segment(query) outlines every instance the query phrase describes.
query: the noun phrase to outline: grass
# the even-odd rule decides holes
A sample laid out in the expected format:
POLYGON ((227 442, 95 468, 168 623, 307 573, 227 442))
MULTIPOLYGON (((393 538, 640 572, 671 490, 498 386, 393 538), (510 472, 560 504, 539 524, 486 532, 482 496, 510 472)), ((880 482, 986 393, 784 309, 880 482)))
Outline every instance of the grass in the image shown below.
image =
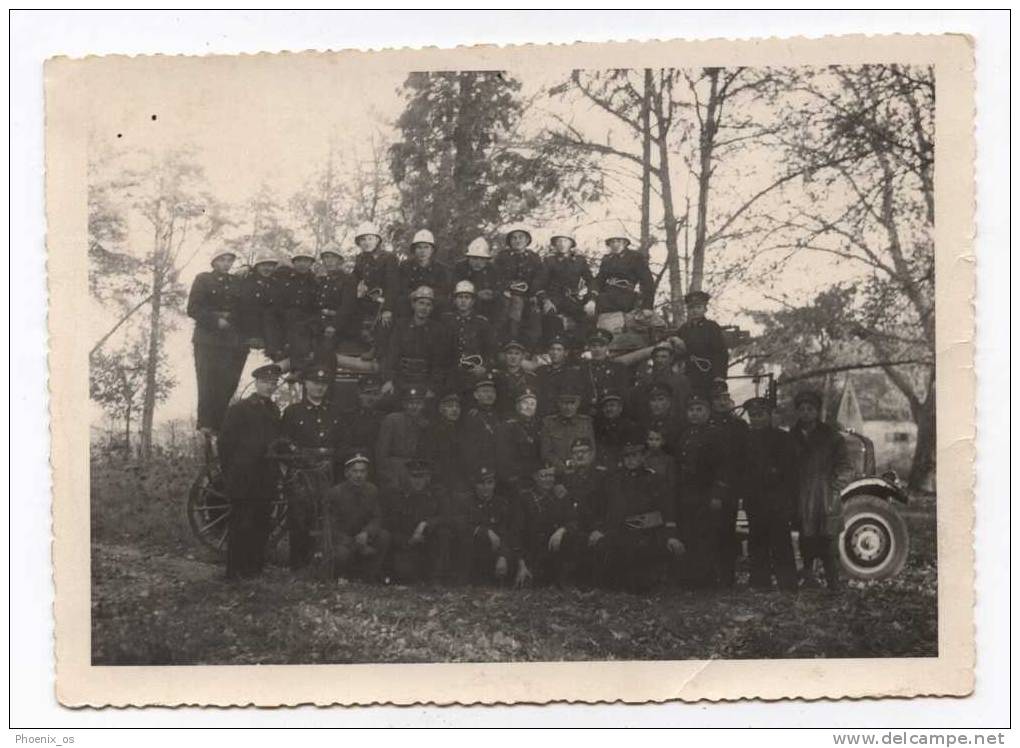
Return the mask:
POLYGON ((937 654, 935 499, 921 499, 904 511, 911 531, 911 552, 906 569, 893 580, 852 584, 838 599, 810 590, 796 595, 752 592, 744 588, 722 593, 664 590, 650 596, 548 589, 513 592, 483 588, 371 587, 357 583, 331 584, 292 575, 275 566, 260 580, 229 584, 189 534, 184 511, 187 489, 197 467, 190 460, 166 459, 143 470, 93 464, 92 660, 97 664, 202 664, 535 661, 580 660, 930 656, 937 654))

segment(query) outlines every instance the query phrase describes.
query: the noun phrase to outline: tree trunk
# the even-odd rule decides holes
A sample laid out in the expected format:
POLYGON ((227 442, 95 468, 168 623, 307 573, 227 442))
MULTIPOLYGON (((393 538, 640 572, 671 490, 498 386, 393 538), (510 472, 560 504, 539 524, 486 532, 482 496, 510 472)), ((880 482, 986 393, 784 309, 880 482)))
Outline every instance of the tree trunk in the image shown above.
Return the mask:
POLYGON ((936 462, 936 402, 934 372, 934 368, 928 382, 928 394, 919 407, 911 409, 917 429, 916 442, 907 483, 909 489, 921 491, 931 491, 933 487, 936 462))
POLYGON ((651 68, 645 68, 644 73, 644 86, 641 109, 642 145, 641 207, 640 244, 639 249, 642 254, 648 256, 651 244, 650 226, 651 174, 652 170, 651 157, 651 131, 650 114, 653 83, 651 68))
POLYGON ((674 209, 670 171, 668 141, 669 124, 664 109, 663 83, 660 78, 660 87, 656 93, 656 115, 658 127, 659 168, 658 172, 661 190, 665 239, 667 254, 666 260, 670 285, 670 308, 672 320, 678 321, 683 319, 683 293, 679 253, 677 223, 674 209))
POLYGON ((718 84, 719 68, 708 68, 704 71, 710 82, 710 89, 704 118, 701 122, 699 142, 699 161, 697 219, 692 257, 692 269, 690 281, 690 290, 702 290, 703 282, 707 228, 707 212, 712 171, 712 159, 717 127, 717 111, 719 103, 718 84))
POLYGON ((158 264, 153 270, 153 292, 151 305, 148 353, 146 363, 145 389, 144 389, 140 447, 143 460, 151 458, 153 424, 156 399, 157 371, 160 349, 160 333, 162 305, 162 274, 158 264))
MULTIPOLYGON (((474 194, 477 187, 474 183, 473 148, 471 121, 473 115, 476 74, 472 72, 463 72, 458 75, 458 104, 452 140, 454 148, 451 185, 454 193, 442 200, 438 195, 433 204, 448 206, 450 197, 459 198, 474 194)), ((445 209, 439 221, 431 229, 444 235, 437 248, 436 259, 451 267, 466 249, 468 227, 462 225, 455 204, 453 210, 445 209)))
POLYGON ((131 443, 131 422, 132 408, 129 400, 125 414, 125 454, 130 457, 131 443))

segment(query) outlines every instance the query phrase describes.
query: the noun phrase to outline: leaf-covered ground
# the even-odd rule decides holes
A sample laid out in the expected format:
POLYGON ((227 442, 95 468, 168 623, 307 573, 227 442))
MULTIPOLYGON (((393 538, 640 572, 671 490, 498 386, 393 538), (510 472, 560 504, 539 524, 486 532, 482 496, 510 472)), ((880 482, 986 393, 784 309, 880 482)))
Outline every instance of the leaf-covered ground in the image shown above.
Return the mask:
POLYGON ((329 584, 295 577, 277 566, 256 582, 227 583, 216 565, 190 540, 183 509, 193 465, 169 460, 141 471, 93 465, 92 641, 95 664, 206 664, 487 661, 913 656, 937 655, 935 505, 933 498, 918 499, 905 511, 913 543, 907 567, 895 579, 874 583, 853 582, 841 597, 805 590, 796 595, 752 592, 743 586, 726 594, 664 590, 650 596, 543 589, 515 592, 486 589, 329 584))

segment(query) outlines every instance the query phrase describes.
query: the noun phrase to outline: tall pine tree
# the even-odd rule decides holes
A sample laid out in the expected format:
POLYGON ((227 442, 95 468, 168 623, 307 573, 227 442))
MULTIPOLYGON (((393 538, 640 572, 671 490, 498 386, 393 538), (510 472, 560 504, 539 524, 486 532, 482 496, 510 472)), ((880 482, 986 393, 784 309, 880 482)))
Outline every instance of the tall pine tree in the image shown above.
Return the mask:
POLYGON ((408 104, 396 123, 402 139, 390 148, 390 170, 399 192, 402 220, 391 228, 394 246, 405 249, 416 229, 427 228, 435 234, 439 260, 450 263, 463 253, 468 242, 480 235, 491 235, 507 223, 524 219, 540 220, 572 203, 594 199, 601 192, 601 175, 584 161, 566 159, 523 140, 519 132, 525 107, 520 97, 520 83, 504 72, 462 72, 410 73, 402 88, 408 104))

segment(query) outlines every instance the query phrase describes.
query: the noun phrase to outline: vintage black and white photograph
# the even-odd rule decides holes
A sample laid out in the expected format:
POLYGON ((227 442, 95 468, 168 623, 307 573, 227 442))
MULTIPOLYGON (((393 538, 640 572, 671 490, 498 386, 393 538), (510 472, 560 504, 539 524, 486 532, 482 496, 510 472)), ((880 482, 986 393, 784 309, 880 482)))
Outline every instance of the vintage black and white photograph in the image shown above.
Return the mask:
POLYGON ((493 50, 480 65, 388 64, 333 64, 340 55, 91 59, 82 63, 74 129, 85 155, 83 236, 73 248, 88 285, 68 334, 87 355, 88 484, 79 513, 88 541, 89 666, 342 665, 367 664, 939 658, 941 474, 936 423, 936 254, 936 169, 938 60, 911 52, 900 62, 745 63, 713 64, 615 54, 603 64, 546 64, 493 50))

